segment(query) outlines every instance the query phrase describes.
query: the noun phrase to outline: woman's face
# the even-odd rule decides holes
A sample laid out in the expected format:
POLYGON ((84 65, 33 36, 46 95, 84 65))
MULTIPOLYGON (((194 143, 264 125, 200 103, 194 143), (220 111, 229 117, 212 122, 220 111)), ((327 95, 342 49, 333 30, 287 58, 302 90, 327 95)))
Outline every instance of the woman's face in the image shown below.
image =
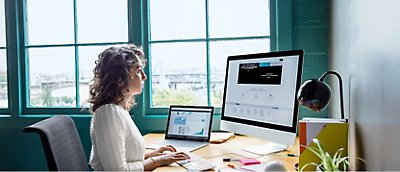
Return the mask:
POLYGON ((142 88, 144 84, 144 82, 147 78, 147 77, 143 70, 143 64, 141 60, 139 58, 137 62, 131 70, 130 82, 129 89, 128 87, 129 91, 128 94, 131 96, 142 93, 142 88))

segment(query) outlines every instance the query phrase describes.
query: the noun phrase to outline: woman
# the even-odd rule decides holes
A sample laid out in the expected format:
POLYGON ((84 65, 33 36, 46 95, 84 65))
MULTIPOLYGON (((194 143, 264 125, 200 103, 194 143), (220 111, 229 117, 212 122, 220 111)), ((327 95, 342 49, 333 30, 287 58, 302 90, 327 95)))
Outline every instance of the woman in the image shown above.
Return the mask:
POLYGON ((181 152, 177 152, 172 146, 164 146, 145 154, 144 151, 144 142, 141 134, 132 119, 129 113, 130 107, 135 104, 133 96, 141 93, 144 82, 147 78, 143 70, 145 63, 144 54, 142 50, 132 44, 127 46, 111 47, 99 54, 94 71, 93 85, 90 88, 90 93, 88 102, 91 103, 90 111, 93 115, 92 117, 90 130, 92 145, 89 165, 95 170, 101 170, 136 171, 151 170, 159 166, 170 164, 176 161, 188 159, 188 155, 181 152), (169 153, 164 152, 169 151, 169 153))

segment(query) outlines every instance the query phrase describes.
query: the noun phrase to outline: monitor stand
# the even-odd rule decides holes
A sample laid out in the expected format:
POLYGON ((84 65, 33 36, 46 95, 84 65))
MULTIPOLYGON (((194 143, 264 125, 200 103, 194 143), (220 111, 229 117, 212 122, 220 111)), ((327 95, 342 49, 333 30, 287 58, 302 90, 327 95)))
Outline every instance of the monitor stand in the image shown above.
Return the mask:
POLYGON ((256 154, 261 155, 265 155, 278 152, 284 151, 288 149, 288 146, 286 145, 279 144, 271 142, 267 143, 269 144, 264 145, 248 147, 242 148, 242 150, 256 154))

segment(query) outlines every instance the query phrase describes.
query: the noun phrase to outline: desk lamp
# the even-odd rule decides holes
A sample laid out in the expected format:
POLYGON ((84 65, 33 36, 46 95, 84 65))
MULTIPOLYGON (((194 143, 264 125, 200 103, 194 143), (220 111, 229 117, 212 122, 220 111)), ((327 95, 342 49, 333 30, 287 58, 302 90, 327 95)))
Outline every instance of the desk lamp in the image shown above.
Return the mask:
POLYGON ((339 82, 340 92, 340 97, 341 119, 345 119, 344 115, 343 98, 342 79, 340 75, 335 71, 327 71, 318 79, 320 80, 315 79, 311 79, 304 82, 301 86, 299 90, 297 95, 297 99, 300 104, 313 111, 319 112, 323 110, 327 106, 330 101, 331 97, 331 88, 324 82, 323 81, 325 77, 329 74, 333 74, 334 75, 338 78, 339 82))
MULTIPOLYGON (((331 138, 325 138, 321 137, 325 143, 324 148, 331 155, 335 154, 336 151, 341 148, 346 148, 342 156, 347 156, 347 143, 348 134, 347 136, 348 128, 348 123, 347 119, 345 119, 344 114, 343 96, 342 79, 340 75, 335 71, 327 71, 318 79, 311 79, 304 82, 300 87, 297 94, 297 100, 300 104, 313 111, 319 112, 326 108, 331 98, 331 89, 328 84, 324 83, 324 79, 327 75, 332 74, 338 78, 339 82, 340 100, 341 118, 346 120, 343 124, 345 125, 331 125, 330 130, 332 135, 332 131, 335 130, 334 133, 335 137, 331 138), (347 133, 341 133, 340 131, 343 131, 347 133), (333 130, 333 126, 335 126, 333 130)), ((317 157, 311 158, 313 153, 303 151, 299 158, 299 166, 305 167, 305 164, 320 161, 317 157)), ((308 133, 307 129, 304 128, 303 131, 298 131, 301 132, 308 133)), ((300 140, 300 144, 306 146, 305 142, 300 140)), ((322 131, 321 129, 318 133, 322 131)))

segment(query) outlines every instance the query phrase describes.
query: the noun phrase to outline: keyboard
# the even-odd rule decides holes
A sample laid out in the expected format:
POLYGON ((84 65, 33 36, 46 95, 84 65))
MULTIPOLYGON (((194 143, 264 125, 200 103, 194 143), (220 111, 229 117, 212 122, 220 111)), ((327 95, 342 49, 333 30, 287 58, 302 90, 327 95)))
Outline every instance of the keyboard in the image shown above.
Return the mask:
POLYGON ((165 145, 171 145, 179 147, 195 147, 203 145, 207 145, 209 143, 205 142, 193 141, 175 140, 164 140, 162 143, 165 145))
POLYGON ((208 161, 192 153, 186 152, 185 153, 191 157, 190 159, 181 161, 177 161, 178 164, 183 167, 190 171, 200 171, 209 170, 215 168, 216 166, 208 161))
POLYGON ((146 146, 146 148, 153 149, 155 149, 161 146, 166 145, 170 145, 174 146, 177 150, 178 151, 190 152, 205 146, 209 144, 208 142, 193 141, 179 140, 172 140, 168 139, 166 140, 162 140, 164 141, 160 142, 146 146))

